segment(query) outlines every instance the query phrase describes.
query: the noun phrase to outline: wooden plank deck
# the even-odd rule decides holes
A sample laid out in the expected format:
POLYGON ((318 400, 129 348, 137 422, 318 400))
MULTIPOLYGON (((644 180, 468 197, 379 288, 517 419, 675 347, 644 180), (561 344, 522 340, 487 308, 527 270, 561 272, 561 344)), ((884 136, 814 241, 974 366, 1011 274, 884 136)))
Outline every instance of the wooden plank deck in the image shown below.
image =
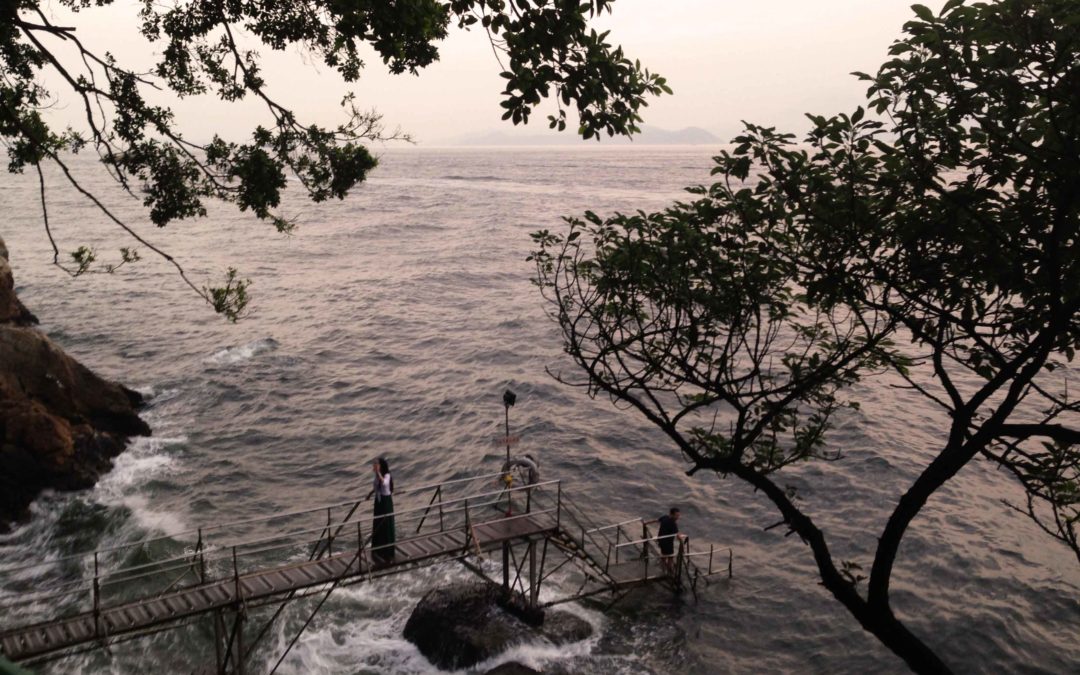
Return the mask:
MULTIPOLYGON (((0 651, 10 660, 17 661, 124 634, 131 633, 196 615, 234 606, 237 602, 250 603, 351 577, 374 573, 380 576, 402 571, 419 562, 466 552, 466 532, 461 529, 443 532, 396 541, 396 556, 392 562, 372 564, 367 549, 359 560, 355 550, 338 553, 330 557, 263 570, 239 576, 239 590, 236 580, 231 578, 179 589, 167 594, 102 608, 96 621, 92 612, 0 632, 0 651)), ((470 550, 478 545, 483 551, 495 548, 508 540, 547 534, 556 531, 556 520, 549 514, 506 518, 475 524, 476 543, 467 542, 470 550)))

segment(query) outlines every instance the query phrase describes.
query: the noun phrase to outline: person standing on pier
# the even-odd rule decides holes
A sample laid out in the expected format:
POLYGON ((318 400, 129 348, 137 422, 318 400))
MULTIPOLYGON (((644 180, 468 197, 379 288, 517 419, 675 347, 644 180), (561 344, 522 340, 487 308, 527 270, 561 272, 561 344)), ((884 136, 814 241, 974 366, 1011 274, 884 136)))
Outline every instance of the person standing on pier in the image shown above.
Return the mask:
POLYGON ((374 510, 373 529, 371 543, 374 557, 378 562, 389 563, 394 559, 395 555, 394 543, 396 538, 393 497, 393 480, 388 463, 385 458, 380 457, 372 464, 375 476, 374 487, 374 510))
POLYGON ((674 564, 675 542, 685 540, 687 535, 679 533, 677 522, 681 514, 680 510, 676 507, 672 507, 667 515, 659 517, 659 531, 657 539, 661 554, 661 560, 668 574, 673 575, 675 571, 674 564))

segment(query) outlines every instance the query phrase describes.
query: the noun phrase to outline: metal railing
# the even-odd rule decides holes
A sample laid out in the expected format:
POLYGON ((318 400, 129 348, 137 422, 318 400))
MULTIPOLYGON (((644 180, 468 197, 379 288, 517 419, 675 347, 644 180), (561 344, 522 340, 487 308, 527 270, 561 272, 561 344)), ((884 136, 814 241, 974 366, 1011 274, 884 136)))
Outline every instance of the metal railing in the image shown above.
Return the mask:
POLYGON ((369 519, 368 513, 358 514, 365 498, 207 526, 38 562, 0 568, 0 586, 9 597, 0 601, 0 607, 9 622, 12 617, 55 621, 71 615, 93 613, 96 631, 100 631, 100 612, 126 602, 159 596, 195 586, 231 580, 237 588, 244 575, 275 566, 354 551, 364 559, 396 544, 371 547, 371 535, 381 517, 394 517, 399 541, 422 541, 452 530, 463 532, 469 545, 475 544, 475 527, 496 518, 500 501, 509 494, 522 496, 526 511, 518 516, 497 516, 502 521, 528 516, 550 516, 557 525, 560 519, 562 488, 559 480, 511 488, 495 488, 493 482, 502 472, 454 479, 395 492, 394 499, 401 505, 390 514, 369 519), (229 541, 225 539, 229 533, 248 534, 229 541), (280 525, 268 533, 269 525, 280 525), (252 527, 261 524, 263 533, 252 527))
MULTIPOLYGON (((495 521, 510 523, 525 518, 549 518, 557 545, 564 546, 589 577, 614 590, 616 568, 631 563, 642 565, 642 573, 628 581, 646 581, 659 575, 654 571, 664 566, 648 522, 640 518, 599 526, 565 494, 560 479, 513 487, 494 483, 503 472, 454 479, 396 491, 394 513, 371 517, 360 508, 368 497, 202 527, 29 564, 0 567, 0 587, 9 598, 0 602, 5 622, 60 621, 73 615, 92 615, 95 640, 108 635, 101 616, 111 608, 213 584, 225 584, 232 588, 231 602, 244 602, 241 583, 248 575, 334 556, 345 556, 349 561, 341 574, 369 578, 379 569, 378 554, 409 542, 423 543, 450 532, 462 534, 460 549, 432 547, 433 556, 459 557, 482 551, 476 528, 495 521), (382 519, 392 517, 400 535, 394 543, 373 545, 372 535, 382 519)), ((718 573, 716 548, 693 553, 689 539, 681 539, 675 566, 677 584, 684 575, 693 580, 718 573)), ((296 589, 266 595, 283 604, 295 595, 296 589)), ((728 548, 728 576, 732 573, 732 551, 728 548)), ((1 633, 14 627, 0 627, 1 633)))
MULTIPOLYGON (((689 575, 699 577, 709 577, 723 571, 715 566, 717 548, 711 543, 707 551, 691 552, 691 538, 684 535, 676 534, 653 536, 648 526, 653 522, 642 519, 632 519, 597 529, 615 531, 615 539, 609 546, 605 559, 605 572, 610 571, 612 565, 635 563, 645 559, 645 570, 644 577, 648 578, 648 561, 650 557, 664 557, 652 548, 654 544, 659 547, 661 541, 667 539, 677 540, 679 547, 673 556, 676 560, 676 569, 683 570, 689 575), (632 538, 625 526, 641 524, 641 536, 637 539, 632 538), (704 568, 697 565, 695 559, 703 561, 704 568), (630 555, 622 554, 623 549, 630 549, 630 555)), ((729 548, 720 548, 720 553, 728 552, 726 571, 730 579, 733 573, 733 550, 729 548)))

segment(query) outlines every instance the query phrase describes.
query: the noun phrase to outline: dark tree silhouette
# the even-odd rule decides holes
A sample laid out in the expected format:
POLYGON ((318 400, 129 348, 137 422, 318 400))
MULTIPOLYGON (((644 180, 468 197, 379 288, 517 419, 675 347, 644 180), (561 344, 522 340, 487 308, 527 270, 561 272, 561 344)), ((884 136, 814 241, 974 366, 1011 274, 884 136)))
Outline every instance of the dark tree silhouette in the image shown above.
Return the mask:
POLYGON ((689 462, 689 473, 708 470, 747 481, 773 502, 787 527, 809 545, 824 585, 866 629, 918 672, 947 672, 947 664, 893 614, 889 584, 902 539, 931 495, 977 457, 989 458, 1015 476, 1026 490, 1027 504, 1013 505, 1078 554, 1080 405, 1069 392, 1069 366, 1080 339, 1080 36, 1080 3, 1064 0, 1014 0, 966 5, 953 0, 937 16, 920 5, 877 75, 858 75, 869 83, 868 110, 833 117, 809 116, 813 129, 800 145, 792 135, 748 124, 733 150, 715 157, 717 183, 690 189, 695 198, 657 213, 568 219, 568 233, 536 233, 538 282, 570 356, 586 377, 558 377, 636 409, 666 434, 689 462), (864 376, 887 370, 948 415, 939 447, 884 522, 867 576, 856 563, 836 560, 815 520, 776 479, 776 472, 798 461, 839 459, 842 451, 827 442, 826 433, 838 409, 857 405, 846 387, 864 376))
MULTIPOLYGON (((149 72, 134 72, 107 54, 88 49, 76 27, 55 25, 38 0, 5 0, 0 3, 0 135, 8 149, 10 171, 36 170, 40 181, 44 224, 52 240, 44 198, 46 183, 42 163, 57 165, 67 186, 83 194, 139 244, 171 262, 187 284, 222 313, 234 320, 247 304, 247 282, 230 269, 223 286, 211 288, 194 285, 171 255, 153 246, 107 208, 69 172, 66 154, 92 148, 115 181, 145 204, 152 222, 161 227, 177 219, 205 216, 207 199, 229 202, 273 224, 279 232, 291 232, 296 224, 274 212, 289 178, 299 184, 314 201, 343 197, 377 165, 366 143, 404 137, 400 132, 385 133, 379 113, 359 108, 351 95, 343 98, 344 121, 333 129, 307 124, 273 98, 256 53, 241 46, 254 41, 275 51, 296 44, 351 82, 361 74, 360 45, 369 44, 392 73, 415 73, 439 58, 437 43, 455 26, 484 32, 492 44, 506 82, 503 97, 504 119, 524 124, 543 97, 554 99, 557 109, 548 124, 563 131, 572 106, 584 138, 635 133, 646 96, 669 91, 664 79, 645 70, 589 27, 589 20, 611 8, 612 0, 425 0, 334 2, 315 0, 196 0, 180 3, 143 2, 138 16, 141 33, 161 49, 158 61, 149 72), (256 126, 246 142, 233 142, 214 135, 209 143, 196 143, 183 136, 171 110, 149 101, 149 90, 167 90, 180 97, 210 94, 228 102, 252 96, 264 104, 269 124, 256 126), (42 112, 57 96, 41 82, 46 73, 75 98, 85 114, 81 129, 53 129, 42 112)), ((139 258, 137 251, 122 248, 119 264, 96 266, 96 252, 83 246, 64 258, 53 241, 54 261, 73 275, 101 269, 108 271, 139 258)), ((111 0, 61 0, 60 5, 87 13, 111 0)))

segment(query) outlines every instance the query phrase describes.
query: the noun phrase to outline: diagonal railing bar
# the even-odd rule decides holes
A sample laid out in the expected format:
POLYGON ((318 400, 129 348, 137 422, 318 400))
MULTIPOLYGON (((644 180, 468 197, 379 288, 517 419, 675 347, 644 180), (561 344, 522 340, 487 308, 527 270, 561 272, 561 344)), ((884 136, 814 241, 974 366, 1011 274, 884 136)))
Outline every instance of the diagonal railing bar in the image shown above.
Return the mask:
POLYGON ((442 503, 441 496, 442 486, 440 485, 433 494, 427 508, 425 509, 424 514, 417 526, 416 532, 418 534, 430 512, 431 508, 435 504, 436 500, 439 500, 440 514, 442 514, 442 503))

